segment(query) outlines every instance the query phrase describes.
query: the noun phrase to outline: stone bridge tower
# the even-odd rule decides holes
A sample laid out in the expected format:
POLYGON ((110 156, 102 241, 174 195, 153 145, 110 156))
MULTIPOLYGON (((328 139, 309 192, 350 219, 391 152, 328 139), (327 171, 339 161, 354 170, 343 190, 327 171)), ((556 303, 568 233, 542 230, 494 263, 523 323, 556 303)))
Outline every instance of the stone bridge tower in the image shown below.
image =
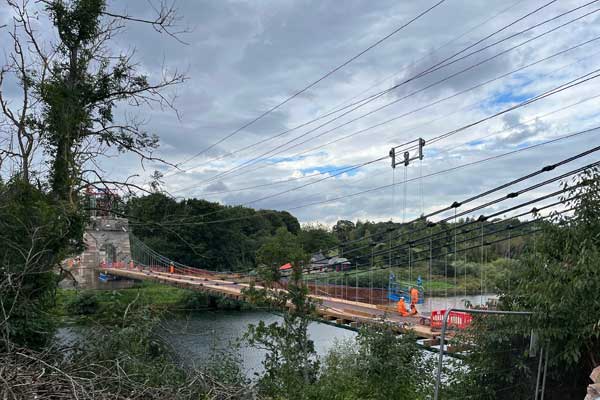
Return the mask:
MULTIPOLYGON (((84 234, 86 249, 80 256, 65 261, 65 267, 77 282, 76 286, 80 288, 99 289, 111 289, 131 286, 132 282, 125 280, 105 282, 100 281, 98 267, 103 261, 108 264, 121 262, 127 264, 131 259, 128 219, 111 216, 97 216, 91 218, 84 234)), ((61 287, 73 287, 74 283, 70 277, 61 282, 61 287)))

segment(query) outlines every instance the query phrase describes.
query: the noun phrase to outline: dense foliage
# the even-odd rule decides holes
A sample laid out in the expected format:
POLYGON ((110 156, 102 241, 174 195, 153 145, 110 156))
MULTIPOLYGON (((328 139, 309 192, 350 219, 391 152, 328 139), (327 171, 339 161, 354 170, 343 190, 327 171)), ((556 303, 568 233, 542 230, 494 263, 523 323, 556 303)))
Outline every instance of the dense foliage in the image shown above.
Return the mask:
POLYGON ((81 239, 83 234, 84 220, 82 216, 72 212, 72 208, 41 190, 18 178, 5 184, 0 182, 0 277, 0 304, 2 315, 0 348, 9 348, 13 345, 26 345, 36 347, 44 345, 53 333, 52 325, 47 313, 52 304, 54 291, 58 280, 55 269, 67 255, 82 249, 81 239))
POLYGON ((548 373, 545 392, 547 399, 580 399, 584 397, 590 371, 600 364, 600 292, 600 270, 598 266, 600 238, 600 173, 597 169, 587 171, 564 185, 568 189, 564 199, 568 209, 573 209, 572 215, 557 214, 542 225, 542 230, 532 238, 532 246, 510 268, 510 274, 497 281, 501 296, 501 307, 508 310, 524 310, 533 312, 531 317, 478 318, 473 328, 463 339, 475 349, 465 361, 469 368, 454 376, 446 390, 446 395, 458 397, 477 392, 477 399, 529 399, 535 386, 538 370, 546 369, 548 373), (530 347, 532 331, 535 345, 530 347), (539 363, 542 353, 544 366, 539 363))
POLYGON ((136 67, 129 58, 109 51, 107 43, 115 32, 116 24, 105 19, 106 4, 104 0, 77 0, 68 2, 56 0, 39 3, 40 8, 35 10, 28 2, 7 2, 6 6, 13 15, 12 53, 6 57, 15 64, 1 68, 0 87, 4 82, 5 74, 9 72, 23 90, 21 118, 15 119, 7 106, 7 100, 2 98, 2 113, 6 120, 11 122, 9 134, 22 144, 17 152, 7 152, 20 170, 11 176, 6 184, 0 185, 0 249, 3 325, 1 330, 6 348, 13 341, 17 344, 43 344, 51 333, 44 314, 58 280, 53 272, 65 258, 81 252, 86 219, 81 201, 81 189, 87 185, 104 184, 99 170, 88 168, 111 147, 136 153, 143 158, 156 146, 157 138, 126 123, 114 122, 113 111, 118 102, 143 98, 147 101, 160 98, 159 90, 178 80, 150 85, 145 76, 136 72, 136 67), (31 19, 48 18, 52 27, 53 41, 46 43, 39 37, 31 19), (32 170, 31 165, 34 155, 38 164, 47 165, 49 169, 32 170))
POLYGON ((568 394, 581 397, 590 371, 600 364, 600 279, 598 264, 600 257, 600 172, 596 169, 584 173, 569 184, 570 189, 566 196, 567 207, 574 209, 572 218, 566 218, 558 215, 545 225, 544 230, 537 240, 536 251, 522 260, 521 265, 513 270, 510 288, 506 285, 504 302, 510 307, 530 310, 535 313, 530 323, 548 352, 551 384, 558 398, 568 398, 568 394))
POLYGON ((392 248, 392 265, 407 265, 409 260, 409 250, 408 241, 412 242, 410 248, 411 258, 415 263, 426 264, 429 259, 429 250, 431 244, 434 274, 444 272, 444 258, 449 253, 450 269, 449 273, 453 273, 452 265, 454 260, 455 240, 458 251, 456 258, 462 261, 481 262, 481 251, 477 246, 481 241, 482 233, 486 244, 485 262, 505 257, 518 257, 526 249, 529 242, 526 237, 516 237, 508 243, 496 240, 506 237, 508 228, 517 233, 523 229, 532 227, 517 219, 497 219, 481 222, 476 218, 457 218, 459 219, 433 224, 422 219, 410 223, 358 221, 339 220, 332 228, 333 234, 341 244, 337 252, 357 264, 370 264, 373 250, 375 254, 374 265, 388 265, 390 261, 386 249, 392 248))
POLYGON ((393 331, 392 326, 380 326, 364 327, 359 333, 355 342, 339 343, 324 359, 318 380, 310 389, 306 398, 314 399, 351 400, 367 399, 380 400, 392 399, 409 400, 425 398, 430 393, 432 378, 432 364, 418 347, 414 337, 407 335, 399 338, 393 331))
POLYGON ((256 252, 280 227, 296 235, 300 230, 300 225, 295 217, 284 211, 258 211, 249 208, 224 206, 217 203, 194 199, 176 201, 162 194, 156 193, 147 196, 131 199, 127 205, 127 213, 134 234, 156 251, 181 263, 213 270, 228 271, 247 270, 256 267, 256 252), (219 220, 231 218, 240 219, 221 224, 219 220))
POLYGON ((292 233, 280 227, 274 237, 261 246, 257 253, 258 260, 264 267, 260 274, 265 286, 260 288, 252 286, 243 292, 255 304, 284 311, 283 321, 266 324, 263 320, 255 325, 249 325, 245 337, 249 344, 268 351, 262 363, 265 371, 258 381, 259 392, 269 398, 278 399, 305 399, 308 387, 315 382, 319 364, 314 345, 308 334, 308 326, 314 316, 314 304, 308 296, 308 288, 302 284, 302 265, 307 261, 307 254, 302 248, 292 233), (278 266, 285 262, 290 262, 292 266, 292 275, 288 283, 286 292, 271 288, 279 280, 278 266))
MULTIPOLYGON (((412 263, 415 269, 429 267, 429 247, 432 246, 432 274, 454 276, 455 268, 461 268, 461 274, 465 271, 464 265, 470 263, 492 262, 499 259, 520 257, 531 242, 529 238, 518 234, 535 227, 517 219, 480 222, 474 219, 464 219, 432 225, 421 220, 408 224, 387 222, 339 221, 331 228, 318 224, 307 224, 301 227, 296 218, 284 211, 254 210, 249 208, 226 206, 200 199, 175 200, 159 193, 132 199, 128 202, 126 214, 130 219, 133 233, 158 252, 186 264, 220 271, 244 271, 256 268, 260 263, 256 257, 257 250, 273 236, 279 228, 285 228, 309 255, 321 252, 325 256, 344 256, 353 264, 368 268, 372 261, 375 266, 388 266, 390 261, 395 266, 406 267, 409 262, 407 240, 414 242, 410 248, 412 263), (486 244, 484 261, 479 246, 482 233, 486 244), (508 242, 499 240, 507 237, 509 227, 514 237, 508 242), (387 251, 391 246, 391 261, 387 251), (455 243, 459 253, 454 255, 455 243)), ((477 268, 468 268, 469 276, 477 274, 477 268)), ((382 278, 382 284, 387 283, 387 276, 382 278)))

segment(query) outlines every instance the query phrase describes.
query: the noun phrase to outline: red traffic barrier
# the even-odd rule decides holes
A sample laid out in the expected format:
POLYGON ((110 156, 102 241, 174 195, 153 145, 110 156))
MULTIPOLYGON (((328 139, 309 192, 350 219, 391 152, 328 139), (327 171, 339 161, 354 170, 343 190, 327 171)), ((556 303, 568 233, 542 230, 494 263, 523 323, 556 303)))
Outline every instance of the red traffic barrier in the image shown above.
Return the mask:
MULTIPOLYGON (((448 316, 447 323, 447 327, 452 328, 464 329, 469 326, 472 321, 472 315, 468 313, 455 311, 451 311, 448 316)), ((446 310, 435 310, 431 312, 431 328, 435 328, 442 329, 443 320, 446 310)))

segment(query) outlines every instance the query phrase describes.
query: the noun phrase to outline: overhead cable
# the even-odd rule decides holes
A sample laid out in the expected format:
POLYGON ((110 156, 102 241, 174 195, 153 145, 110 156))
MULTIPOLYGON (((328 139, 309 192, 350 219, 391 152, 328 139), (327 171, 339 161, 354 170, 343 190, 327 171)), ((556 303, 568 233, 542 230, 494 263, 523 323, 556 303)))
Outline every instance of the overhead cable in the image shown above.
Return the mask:
POLYGON ((427 9, 400 26, 393 31, 350 58, 341 64, 332 69, 322 76, 296 92, 282 101, 273 106, 258 116, 227 135, 223 137, 189 158, 177 164, 178 166, 186 163, 205 153, 226 140, 237 134, 287 103, 310 89, 319 83, 335 73, 396 34, 434 9, 446 0, 441 0, 436 3, 427 9))

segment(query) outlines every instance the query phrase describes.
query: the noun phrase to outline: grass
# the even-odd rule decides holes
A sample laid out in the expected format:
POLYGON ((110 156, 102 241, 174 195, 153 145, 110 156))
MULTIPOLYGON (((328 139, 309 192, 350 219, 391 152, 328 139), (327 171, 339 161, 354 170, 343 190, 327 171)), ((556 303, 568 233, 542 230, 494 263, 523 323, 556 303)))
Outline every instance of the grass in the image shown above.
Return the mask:
POLYGON ((251 306, 241 302, 223 297, 213 296, 202 292, 179 288, 154 282, 136 282, 134 286, 130 288, 114 290, 84 290, 58 289, 53 313, 60 323, 86 323, 90 321, 109 323, 120 320, 129 305, 145 305, 153 312, 170 312, 174 313, 206 310, 211 309, 222 309, 226 310, 251 309, 251 306))
POLYGON ((158 284, 153 282, 137 282, 134 286, 130 288, 115 290, 86 290, 58 289, 56 299, 58 308, 63 308, 77 297, 80 292, 93 292, 100 305, 128 304, 135 299, 139 295, 139 300, 162 307, 167 307, 178 303, 192 291, 170 286, 158 284))
POLYGON ((192 291, 150 282, 140 282, 130 288, 115 290, 85 290, 57 289, 56 301, 53 313, 58 319, 64 322, 74 322, 73 316, 79 321, 80 317, 73 309, 73 305, 85 294, 90 296, 97 305, 94 315, 95 319, 107 320, 121 316, 129 304, 135 303, 148 305, 154 311, 177 311, 184 308, 187 300, 198 295, 192 291))

